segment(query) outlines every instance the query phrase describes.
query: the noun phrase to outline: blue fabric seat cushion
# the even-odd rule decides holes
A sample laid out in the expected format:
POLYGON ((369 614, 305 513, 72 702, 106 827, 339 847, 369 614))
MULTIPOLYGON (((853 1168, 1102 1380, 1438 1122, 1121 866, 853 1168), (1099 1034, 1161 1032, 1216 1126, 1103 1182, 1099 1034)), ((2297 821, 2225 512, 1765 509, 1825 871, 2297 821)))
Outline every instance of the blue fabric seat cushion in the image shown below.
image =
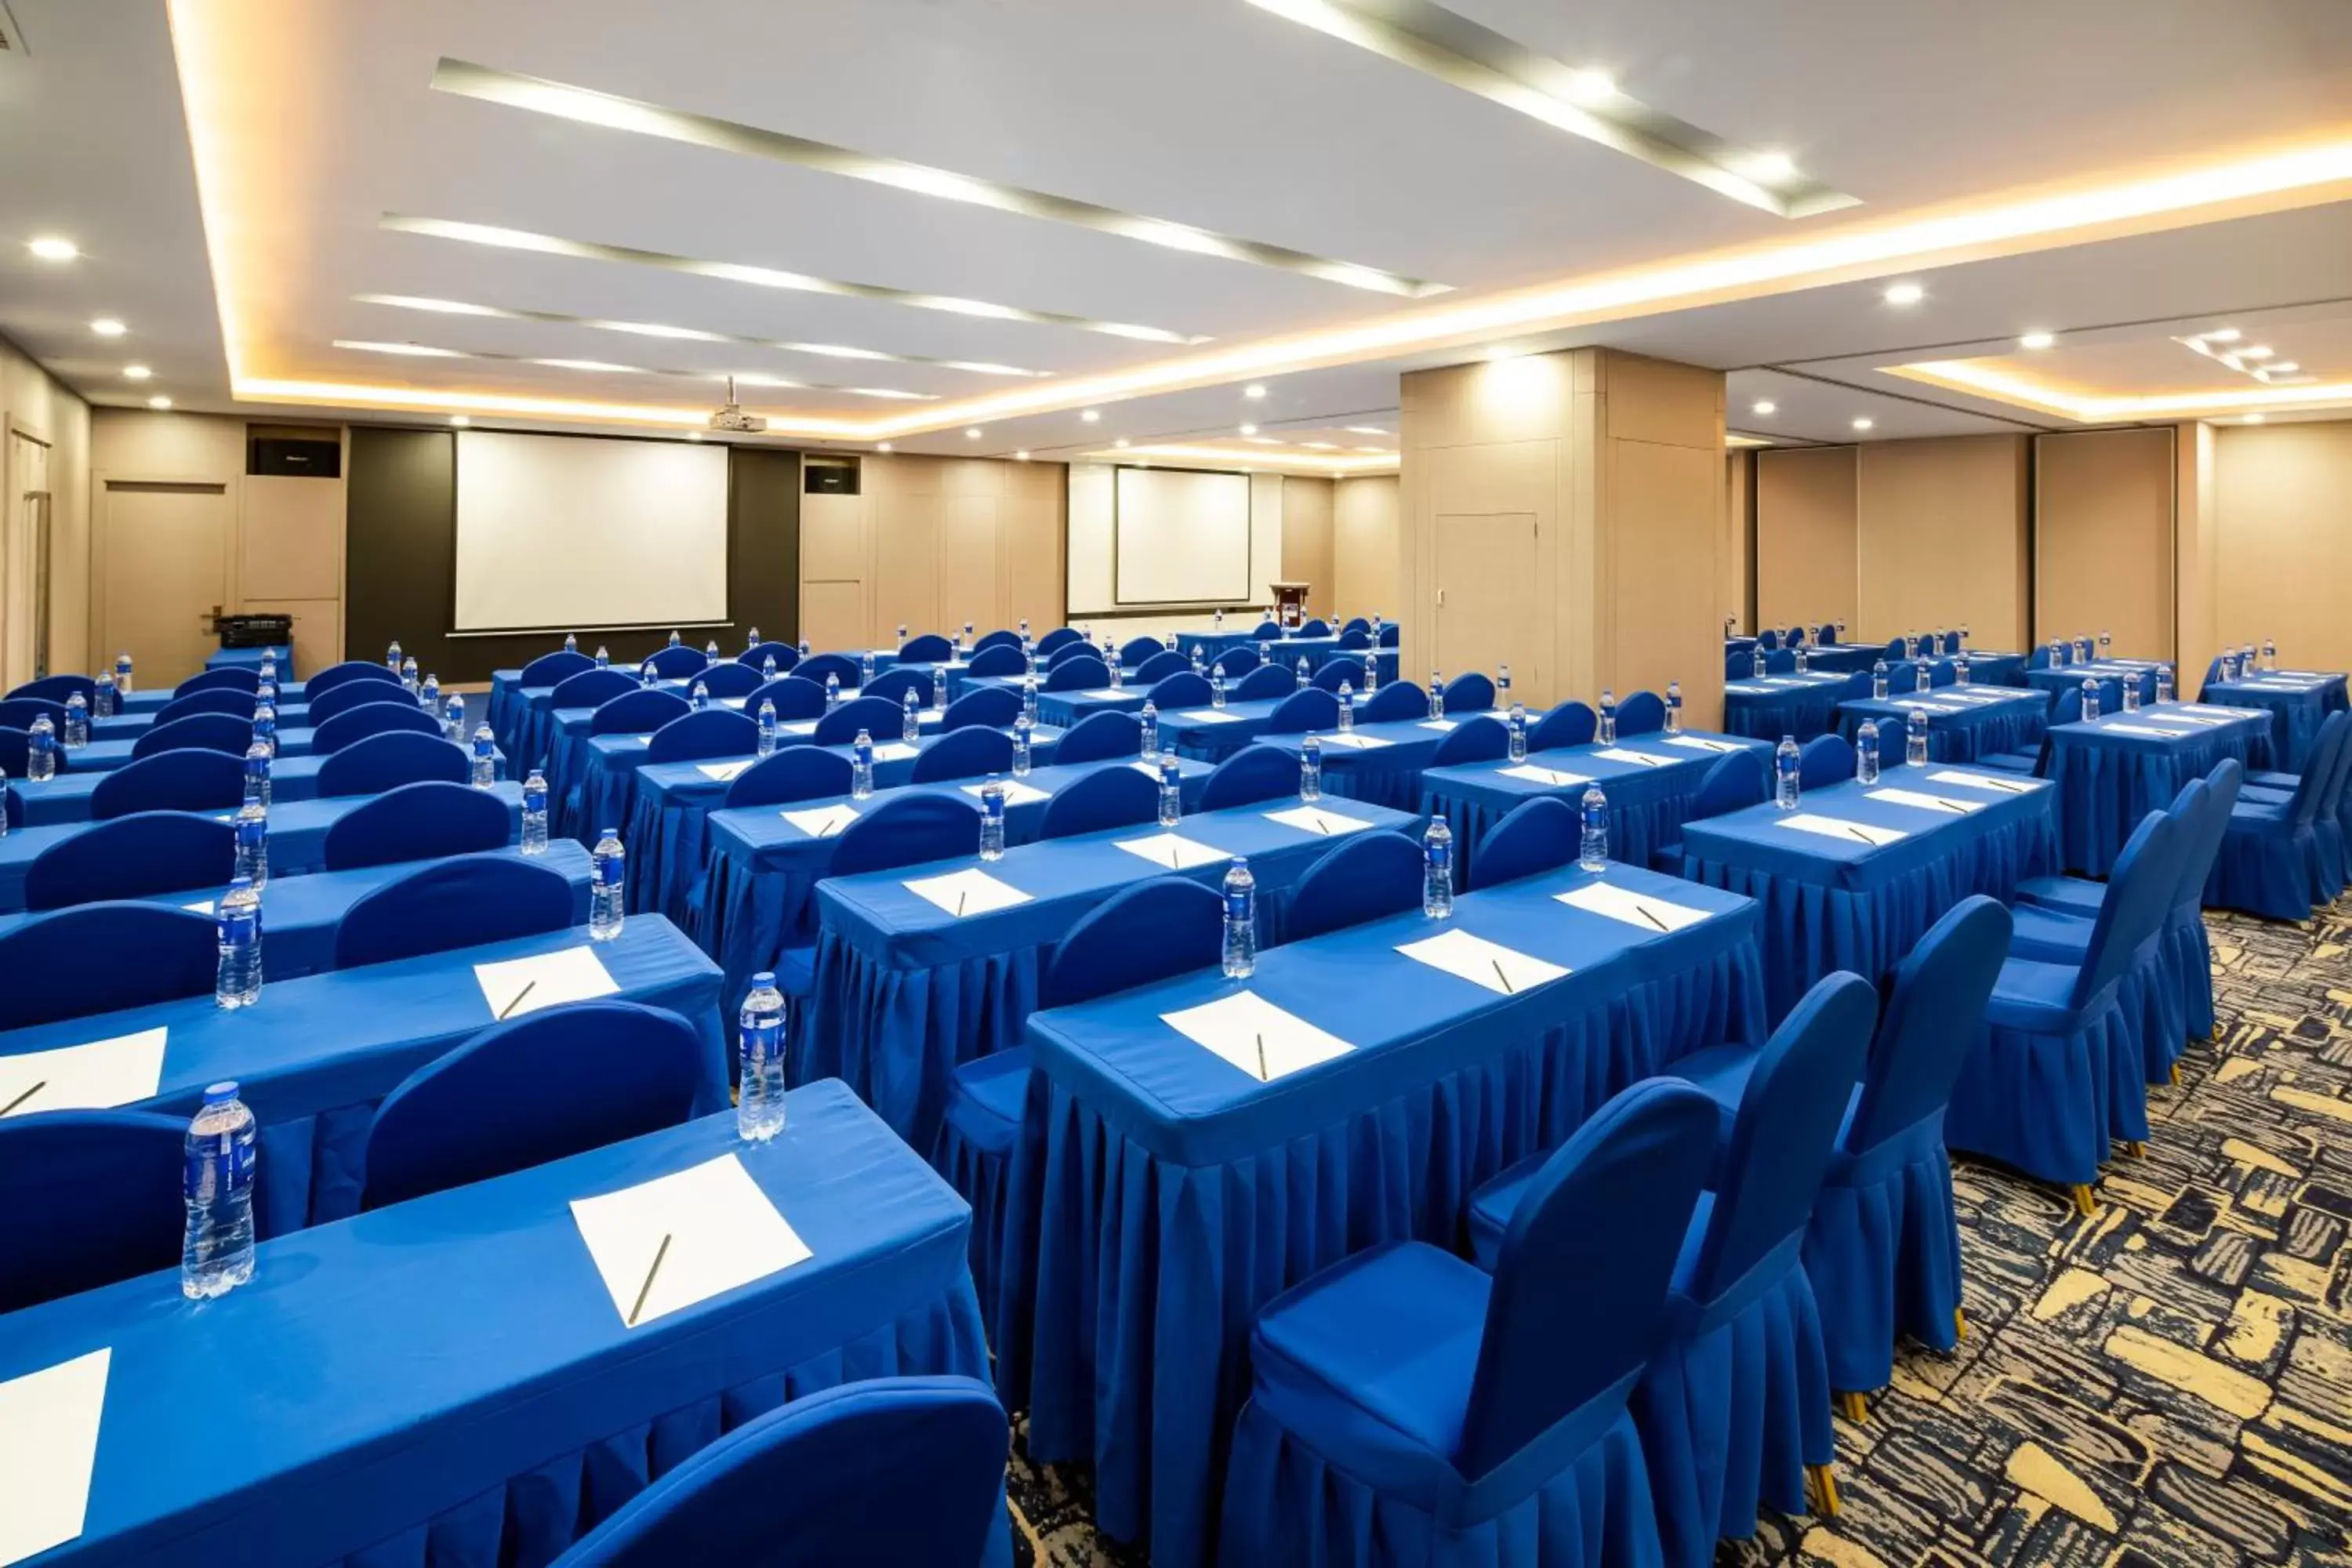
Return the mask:
POLYGON ((811 945, 785 949, 779 956, 775 967, 778 988, 787 997, 804 1002, 814 994, 814 975, 816 948, 811 945))
POLYGON ((1031 1070, 1030 1054, 1025 1047, 1014 1047, 965 1062, 951 1074, 945 1114, 948 1121, 970 1147, 985 1156, 1010 1157, 1019 1132, 1031 1070))
POLYGON ((2095 926, 2095 916, 2026 905, 2012 909, 2013 932, 2010 952, 2013 957, 2059 965, 2078 965, 2087 958, 2090 940, 2095 926))
POLYGON ((2292 793, 2300 784, 2300 775, 2296 773, 2273 771, 2246 772, 2242 782, 2242 790, 2257 788, 2292 793))
POLYGON ((2242 787, 2239 797, 2240 803, 2256 803, 2270 805, 2283 805, 2292 801, 2294 794, 2293 786, 2283 788, 2249 785, 2242 787))
POLYGON ((1987 1008, 1987 1022, 1994 1026, 2035 1034, 2067 1033, 2073 1010, 2072 1000, 2079 972, 2077 965, 2017 958, 2004 962, 1987 1008))
POLYGON ((2251 831, 2258 831, 2265 826, 2291 824, 2291 803, 2283 801, 2274 803, 2259 801, 2249 802, 2242 798, 2232 808, 2229 831, 2236 832, 2242 828, 2251 831))
POLYGON ((2038 766, 2040 760, 2038 752, 2006 752, 1981 756, 1975 760, 1978 763, 2013 773, 2032 773, 2038 766))
POLYGON ((2051 876, 2028 879, 2019 884, 2016 898, 2018 904, 2031 904, 2089 918, 2095 917, 2104 902, 2106 889, 2104 883, 2069 876, 2051 876))

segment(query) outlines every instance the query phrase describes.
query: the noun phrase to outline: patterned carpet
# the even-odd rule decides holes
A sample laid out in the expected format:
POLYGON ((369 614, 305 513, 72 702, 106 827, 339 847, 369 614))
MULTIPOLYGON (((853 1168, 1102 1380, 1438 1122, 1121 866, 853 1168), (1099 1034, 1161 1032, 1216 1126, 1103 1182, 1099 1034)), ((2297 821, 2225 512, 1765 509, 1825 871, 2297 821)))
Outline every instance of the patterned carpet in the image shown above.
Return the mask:
MULTIPOLYGON (((2095 1216, 2077 1216, 2061 1192, 1972 1163, 1957 1167, 1970 1335, 1951 1358, 1918 1350, 1898 1360, 1895 1383, 1862 1425, 1838 1424, 1842 1515, 1833 1521, 1768 1519, 1752 1542, 1723 1548, 1717 1568, 2228 1568, 2352 1566, 2352 897, 2304 927, 2212 915, 2221 1039, 2190 1051, 2180 1085, 2150 1092, 2154 1132, 2146 1158, 2110 1164, 2095 1216)), ((1143 1557, 1095 1536, 1084 1470, 1029 1464, 1016 1431, 1011 1481, 1016 1560, 1028 1568, 1139 1568, 1143 1557)))

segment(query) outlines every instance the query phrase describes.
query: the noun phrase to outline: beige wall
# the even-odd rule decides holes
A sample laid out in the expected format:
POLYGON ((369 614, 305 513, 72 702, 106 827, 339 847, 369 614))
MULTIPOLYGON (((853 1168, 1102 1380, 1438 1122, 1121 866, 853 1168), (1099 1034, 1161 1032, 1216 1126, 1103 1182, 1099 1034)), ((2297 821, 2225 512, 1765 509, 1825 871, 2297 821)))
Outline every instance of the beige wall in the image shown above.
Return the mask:
POLYGON ((1857 448, 1839 447, 1761 449, 1757 453, 1755 487, 1756 616, 1760 626, 1778 627, 1840 620, 1859 627, 1859 496, 1857 448))
POLYGON ((1725 453, 1726 498, 1717 585, 1720 615, 1730 623, 1752 634, 1756 614, 1751 581, 1751 551, 1753 542, 1756 464, 1753 450, 1734 450, 1725 453))
POLYGON ((1897 636, 1969 626, 1972 647, 2009 650, 2022 649, 2027 635, 2027 451, 2022 435, 1869 443, 1857 448, 1857 640, 1883 641, 1897 636))
POLYGON ((2186 675, 2179 686, 2192 695, 2200 689, 2201 673, 2220 647, 2217 572, 2220 555, 2216 427, 2199 421, 2175 426, 2176 651, 2179 667, 2186 675))
POLYGON ((1339 595, 1334 555, 1335 547, 1333 480, 1318 477, 1283 476, 1281 479, 1281 579, 1309 584, 1308 610, 1311 615, 1341 618, 1352 612, 1339 595))
MULTIPOLYGON (((90 506, 89 484, 91 412, 88 405, 48 374, 8 340, 0 337, 0 467, 6 464, 11 434, 19 434, 47 447, 45 481, 51 494, 49 531, 49 643, 46 666, 51 673, 87 672, 90 506)), ((22 514, 18 475, 6 474, 0 496, 10 525, 22 514)))
MULTIPOLYGON (((2352 590, 2352 420, 2211 427, 2211 510, 2217 545, 2211 555, 2214 631, 2220 644, 2232 646, 2276 639, 2282 664, 2294 668, 2352 669, 2352 610, 2347 610, 2347 590, 2352 590)), ((2189 682, 2200 679, 2212 649, 2183 650, 2189 682)))
POLYGON ((1334 600, 1343 616, 1370 616, 1376 612, 1391 622, 1399 616, 1400 484, 1393 474, 1342 479, 1334 485, 1333 566, 1334 600))
POLYGON ((2175 655, 2174 431, 2168 426, 2049 434, 2035 437, 2035 515, 2034 631, 2037 641, 2109 631, 2119 657, 2169 658, 2175 655))

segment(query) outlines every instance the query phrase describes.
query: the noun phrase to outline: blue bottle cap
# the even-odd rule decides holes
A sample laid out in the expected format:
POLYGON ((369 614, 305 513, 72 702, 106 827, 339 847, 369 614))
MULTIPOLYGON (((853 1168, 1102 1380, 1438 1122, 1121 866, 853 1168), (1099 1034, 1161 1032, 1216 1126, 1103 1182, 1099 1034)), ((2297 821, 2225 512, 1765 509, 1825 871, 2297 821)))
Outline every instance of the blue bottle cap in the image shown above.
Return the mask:
POLYGON ((773 972, 757 972, 751 977, 753 989, 771 988, 774 985, 775 976, 773 972))
POLYGON ((236 1099, 240 1086, 236 1080, 225 1080, 206 1086, 204 1091, 206 1104, 215 1104, 236 1099))

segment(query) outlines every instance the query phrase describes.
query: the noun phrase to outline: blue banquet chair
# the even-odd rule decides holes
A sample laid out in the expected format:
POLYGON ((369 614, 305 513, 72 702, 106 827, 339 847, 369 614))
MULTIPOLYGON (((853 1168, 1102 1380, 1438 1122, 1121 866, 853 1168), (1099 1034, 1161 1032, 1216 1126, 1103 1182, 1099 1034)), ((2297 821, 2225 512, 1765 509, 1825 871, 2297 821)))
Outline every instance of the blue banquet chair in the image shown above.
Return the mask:
POLYGON ((1781 645, 1781 635, 1778 629, 1767 627, 1759 631, 1756 639, 1758 646, 1769 652, 1779 648, 1781 645))
POLYGON ((1328 621, 1318 617, 1306 622, 1299 627, 1297 636, 1301 638, 1319 638, 1332 636, 1332 630, 1328 621))
POLYGON ((443 733, 441 721, 409 700, 399 698, 353 706, 314 726, 311 744, 314 755, 329 755, 370 736, 397 731, 438 735, 443 733))
POLYGON ((763 672, 768 661, 772 659, 778 675, 793 672, 798 664, 801 657, 798 649, 791 644, 769 641, 753 645, 737 656, 735 661, 759 672, 763 672))
POLYGON ((1341 649, 1352 651, 1370 649, 1373 646, 1369 623, 1361 625, 1351 624, 1342 627, 1337 635, 1337 646, 1341 649))
POLYGON ((197 714, 151 727, 132 742, 131 755, 136 761, 173 750, 196 749, 225 752, 240 758, 252 743, 252 721, 225 714, 197 714))
POLYGON ((1400 831, 1382 830, 1350 834, 1310 866, 1294 887, 1282 921, 1281 941, 1293 943, 1332 931, 1420 908, 1424 891, 1424 860, 1422 847, 1400 831))
POLYGON ((1311 673, 1307 685, 1336 694, 1341 685, 1346 685, 1360 697, 1367 689, 1361 662, 1349 659, 1331 659, 1311 673))
POLYGON ((920 784, 1011 773, 1014 746, 1011 736, 1000 730, 973 726, 948 731, 918 755, 910 771, 910 783, 920 784))
MULTIPOLYGON (((45 910, 96 901, 141 899, 163 894, 226 887, 235 873, 236 831, 231 824, 181 811, 152 811, 114 817, 58 839, 34 857, 25 872, 22 900, 27 910, 45 910)), ((124 953, 123 962, 136 963, 136 954, 124 953)))
POLYGON ((1482 889, 1555 870, 1577 859, 1580 837, 1580 817, 1576 807, 1555 796, 1538 796, 1521 802, 1488 828, 1479 840, 1475 854, 1475 888, 1482 889))
POLYGON ((2335 783, 2341 752, 2352 732, 2352 716, 2338 711, 2326 717, 2316 734, 2311 757, 2294 791, 2284 802, 2242 798, 2231 810, 2210 889, 2212 902, 2276 920, 2298 921, 2307 919, 2326 888, 2316 823, 2322 806, 2338 809, 2328 793, 2335 783))
POLYGON ((1443 689, 1444 707, 1447 714, 1481 712, 1493 709, 1496 698, 1493 680, 1485 674, 1474 671, 1462 674, 1446 682, 1443 689))
POLYGON ((179 1265, 185 1216, 181 1193, 187 1122, 184 1118, 119 1110, 61 1110, 38 1114, 37 1100, 0 1124, 0 1181, 12 1192, 37 1195, 38 1201, 19 1205, 9 1224, 10 1267, 0 1272, 0 1315, 179 1265))
POLYGON ((1597 718, 1593 710, 1582 702, 1570 700, 1560 704, 1543 715, 1530 729, 1527 742, 1529 752, 1567 748, 1590 743, 1597 733, 1597 718))
POLYGON ((1714 1113, 1702 1094, 1686 1085, 1653 1078, 1608 1100, 1559 1151, 1520 1178, 1523 1195, 1494 1248, 1492 1274, 1424 1242, 1395 1242, 1359 1253, 1278 1295, 1257 1312, 1249 1356, 1250 1395, 1237 1420, 1225 1480, 1219 1556, 1222 1563, 1365 1568, 1391 1563, 1445 1563, 1454 1568, 1650 1568, 1662 1561, 1648 1464, 1628 1405, 1659 1342, 1670 1279, 1714 1144, 1714 1113))
POLYGON ((1296 755, 1279 747, 1253 742, 1215 766, 1203 785, 1197 810, 1203 813, 1261 802, 1296 796, 1300 784, 1300 762, 1296 755))
POLYGON ((37 916, 0 934, 0 973, 12 981, 0 988, 0 1030, 12 1030, 65 1019, 212 994, 218 954, 213 918, 188 910, 139 901, 84 902, 37 916))
POLYGON ((1082 645, 1085 641, 1084 634, 1074 627, 1064 626, 1046 632, 1035 640, 1034 647, 1041 657, 1049 657, 1065 647, 1076 644, 1082 645))
POLYGON ((1018 657, 1023 640, 1021 635, 1010 629, 1000 628, 982 635, 973 643, 974 656, 1000 647, 1010 647, 1018 657))
POLYGON ((1047 671, 1039 685, 1039 690, 1054 692, 1108 689, 1109 685, 1108 667, 1100 658, 1090 654, 1082 654, 1066 659, 1047 671))
POLYGON ((1159 783, 1136 768, 1112 765, 1080 776, 1054 794, 1045 805, 1038 835, 1045 839, 1064 837, 1111 828, 1152 824, 1157 818, 1159 783))
POLYGON ((649 663, 654 666, 657 678, 667 680, 680 679, 692 676, 705 668, 709 661, 701 650, 681 643, 660 648, 641 663, 649 663))
MULTIPOLYGON (((1725 677, 1727 681, 1737 681, 1754 679, 1754 659, 1752 652, 1741 651, 1738 652, 1727 652, 1725 658, 1725 677)), ((1767 668, 1769 672, 1769 655, 1767 668)))
POLYGON ((906 694, 911 690, 916 694, 919 706, 928 705, 933 684, 933 671, 926 667, 894 666, 860 688, 859 696, 884 700, 895 705, 903 705, 906 694))
MULTIPOLYGON (((1093 646, 1080 637, 1059 645, 1048 651, 1041 643, 1034 651, 1048 671, 1074 658, 1091 657, 1103 658, 1093 646)), ((1108 668, 1108 658, 1104 658, 1104 662, 1108 668)))
POLYGON ((394 682, 363 680, 346 682, 308 701, 308 719, 315 728, 344 713, 363 706, 404 703, 411 707, 417 707, 417 699, 404 687, 394 682))
POLYGON ((967 661, 966 677, 971 679, 1021 676, 1028 667, 1016 639, 1010 643, 996 643, 978 648, 967 661))
POLYGON ((1019 694, 1003 687, 973 689, 953 700, 942 713, 940 727, 944 732, 966 727, 1009 728, 1018 721, 1021 704, 1019 694))
POLYGON ((1856 757, 1853 746, 1838 734, 1825 733, 1804 742, 1800 749, 1800 790, 1814 790, 1853 781, 1856 776, 1856 757))
POLYGON ((1371 631, 1371 623, 1367 617, 1360 616, 1348 617, 1343 623, 1340 629, 1342 635, 1359 631, 1368 634, 1371 631))
POLYGON ((509 846, 515 835, 509 807, 491 792, 446 781, 425 781, 392 787, 348 811, 327 829, 320 850, 325 869, 341 870, 491 851, 509 846))
POLYGON ((752 755, 757 746, 757 726, 753 720, 729 709, 709 709, 692 711, 673 719, 653 731, 645 760, 647 765, 752 755))
MULTIPOLYGON (((617 668, 593 668, 560 679, 551 692, 550 702, 552 709, 597 708, 605 702, 640 689, 637 678, 617 668)), ((314 705, 311 715, 315 723, 320 716, 314 705)))
POLYGON ((1264 663, 1250 668, 1242 674, 1230 695, 1232 700, 1247 701, 1276 700, 1292 694, 1297 688, 1297 678, 1292 671, 1277 663, 1264 663))
POLYGON ((732 780, 723 801, 724 810, 789 803, 848 795, 853 784, 854 766, 846 755, 812 746, 784 747, 757 763, 732 780))
POLYGON ((1787 675, 1795 672, 1796 652, 1793 648, 1782 647, 1767 651, 1767 674, 1770 676, 1787 675))
POLYGON ((897 657, 902 663, 940 664, 953 661, 955 650, 952 642, 945 636, 934 633, 916 635, 900 645, 897 657))
POLYGON ((533 658, 521 668, 517 683, 519 687, 551 689, 570 676, 595 668, 593 658, 588 655, 573 650, 560 649, 533 658))
POLYGON ((625 1001, 592 1000, 552 1006, 490 1026, 410 1074, 376 1108, 365 1142, 362 1209, 372 1209, 545 1163, 682 1123, 691 1116, 704 1086, 703 1048, 693 1028, 676 1013, 625 1001))
POLYGON ((1488 712, 1458 721, 1456 728, 1444 735, 1432 756, 1431 767, 1439 767, 1502 760, 1508 755, 1509 731, 1504 721, 1488 712))
POLYGON ((89 676, 72 674, 58 674, 39 678, 21 684, 5 693, 7 700, 34 699, 52 701, 64 705, 72 696, 80 695, 87 704, 94 705, 97 681, 89 676))
POLYGON ((1419 684, 1409 680, 1397 679, 1381 686, 1358 708, 1358 721, 1364 723, 1405 721, 1424 718, 1428 710, 1428 695, 1419 684))
POLYGON ((851 689, 857 685, 861 673, 860 662, 847 654, 837 652, 814 654, 801 660, 792 672, 794 676, 812 681, 822 689, 828 676, 835 677, 841 688, 851 689))
POLYGON ((251 696, 258 690, 259 675, 257 667, 230 667, 202 671, 183 680, 173 688, 173 699, 181 699, 199 693, 226 690, 251 696))
POLYGON ((323 759, 316 774, 316 791, 320 797, 378 794, 405 784, 438 779, 449 783, 467 783, 470 776, 470 761, 466 750, 437 736, 394 731, 363 739, 323 759))
POLYGON ((1213 700, 1213 691, 1207 678, 1188 668, 1161 678, 1149 689, 1147 699, 1160 712, 1165 713, 1182 708, 1207 707, 1213 700))
POLYGON ((813 742, 820 746, 851 744, 862 729, 877 746, 899 741, 903 715, 898 703, 878 697, 861 696, 841 702, 818 719, 813 742))
POLYGON ((1338 700, 1332 693, 1309 687, 1279 700, 1266 720, 1264 732, 1269 734, 1299 734, 1337 730, 1339 714, 1338 700))
MULTIPOLYGON (((21 781, 26 777, 30 745, 28 731, 0 725, 0 773, 21 781)), ((58 767, 60 773, 71 772, 68 754, 60 747, 58 767)), ((11 818, 12 823, 19 822, 19 818, 11 818)))
POLYGON ((1222 670, 1229 679, 1236 679, 1260 667, 1262 661, 1255 649, 1245 646, 1229 648, 1211 661, 1213 668, 1222 670))
POLYGON ((397 673, 380 663, 369 660, 347 660, 329 667, 310 676, 301 685, 305 703, 315 705, 326 693, 355 681, 379 681, 398 689, 401 683, 397 673))
POLYGON ((1171 651, 1159 637, 1138 636, 1130 638, 1118 647, 1118 657, 1122 665, 1130 668, 1139 667, 1146 660, 1162 652, 1171 651))
POLYGON ((1135 666, 1133 678, 1136 685, 1147 688, 1170 676, 1189 670, 1191 667, 1186 654, 1174 649, 1164 649, 1143 659, 1135 666))
MULTIPOLYGON (((1722 816, 1762 804, 1770 795, 1769 768, 1761 753, 1745 750, 1720 756, 1708 769, 1685 818, 1685 822, 1722 816)), ((1653 854, 1652 868, 1671 874, 1680 874, 1684 858, 1683 845, 1678 839, 1660 846, 1653 854)))
MULTIPOLYGON (((154 713, 151 723, 160 725, 198 714, 225 714, 250 722, 257 704, 257 697, 250 690, 215 688, 176 697, 154 713)), ((5 704, 0 704, 0 723, 9 721, 5 704)), ((410 706, 415 707, 414 700, 408 700, 410 706)))
POLYGON ((167 751, 131 763, 100 777, 90 794, 91 818, 103 820, 145 811, 228 811, 238 807, 243 798, 244 766, 242 756, 209 750, 167 751))
POLYGON ((1278 642, 1284 636, 1284 631, 1277 620, 1268 619, 1261 622, 1250 634, 1252 642, 1278 642))
POLYGON ((672 721, 694 710, 685 697, 666 689, 642 688, 626 691, 597 705, 591 715, 588 732, 591 736, 632 733, 649 734, 672 721))
MULTIPOLYGON (((2331 903, 2344 889, 2347 872, 2346 824, 2343 814, 2347 783, 2352 783, 2352 736, 2338 747, 2334 774, 2322 777, 2315 785, 2315 809, 2313 819, 2315 878, 2313 895, 2314 903, 2331 903)), ((2242 800, 2272 807, 2289 805, 2305 784, 2305 774, 2263 770, 2245 779, 2242 800)), ((2321 761, 2315 748, 2305 773, 2315 770, 2321 761)))
MULTIPOLYGON (((828 875, 838 878, 978 855, 982 816, 977 802, 960 794, 915 793, 893 795, 846 826, 838 837, 828 875)), ((793 1003, 787 1013, 788 1079, 794 1084, 834 1074, 808 1070, 807 1000, 814 989, 815 946, 784 948, 774 968, 779 988, 793 1003)))
POLYGON ((772 704, 780 722, 817 719, 824 710, 824 687, 794 673, 762 682, 746 696, 743 711, 756 721, 761 706, 772 704))
POLYGON ((351 905, 336 930, 333 965, 344 969, 560 931, 572 925, 573 902, 570 881, 562 874, 523 859, 494 855, 468 855, 433 861, 361 897, 351 905))
POLYGON ((1141 744, 1140 720, 1134 714, 1107 710, 1090 714, 1063 733, 1053 753, 1055 764, 1139 758, 1141 744))
POLYGON ((762 677, 756 668, 733 661, 720 661, 708 665, 695 676, 696 682, 704 688, 708 696, 714 700, 746 697, 761 684, 762 677))
POLYGON ((1631 693, 1618 705, 1617 731, 1621 739, 1664 731, 1666 712, 1664 700, 1654 692, 1641 689, 1631 693))

